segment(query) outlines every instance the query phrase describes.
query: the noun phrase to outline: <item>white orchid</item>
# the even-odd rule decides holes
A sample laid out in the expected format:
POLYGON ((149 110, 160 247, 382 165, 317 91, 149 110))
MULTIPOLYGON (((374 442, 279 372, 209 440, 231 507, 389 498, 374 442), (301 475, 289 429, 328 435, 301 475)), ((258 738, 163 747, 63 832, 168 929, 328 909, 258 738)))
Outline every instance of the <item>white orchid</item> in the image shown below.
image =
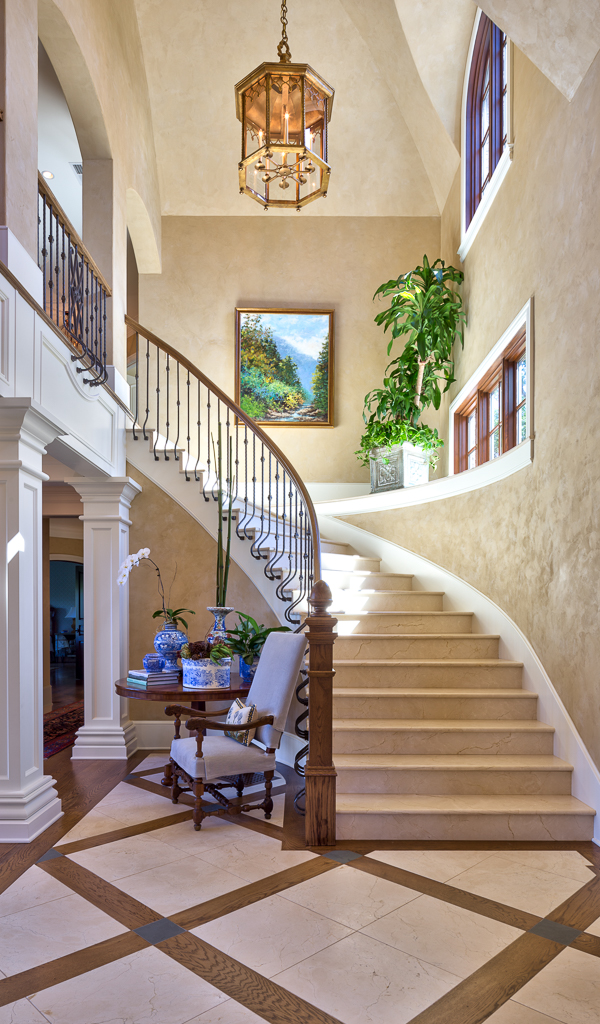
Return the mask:
POLYGON ((133 553, 127 556, 120 567, 117 582, 118 585, 124 585, 127 581, 132 568, 139 565, 142 559, 148 559, 150 555, 150 549, 146 547, 141 549, 137 553, 133 553))

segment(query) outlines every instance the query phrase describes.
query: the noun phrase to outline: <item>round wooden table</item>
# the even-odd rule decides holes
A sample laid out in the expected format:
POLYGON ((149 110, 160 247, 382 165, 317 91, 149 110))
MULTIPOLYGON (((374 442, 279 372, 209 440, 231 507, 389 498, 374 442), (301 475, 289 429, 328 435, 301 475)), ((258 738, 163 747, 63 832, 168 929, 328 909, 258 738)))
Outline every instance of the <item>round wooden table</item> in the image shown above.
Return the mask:
POLYGON ((192 710, 205 710, 206 702, 223 701, 232 701, 238 697, 247 697, 249 686, 242 684, 239 675, 231 673, 231 684, 230 688, 199 689, 184 689, 182 683, 168 683, 161 686, 141 687, 129 685, 127 679, 119 679, 114 686, 119 696, 135 699, 185 704, 190 703, 192 710))

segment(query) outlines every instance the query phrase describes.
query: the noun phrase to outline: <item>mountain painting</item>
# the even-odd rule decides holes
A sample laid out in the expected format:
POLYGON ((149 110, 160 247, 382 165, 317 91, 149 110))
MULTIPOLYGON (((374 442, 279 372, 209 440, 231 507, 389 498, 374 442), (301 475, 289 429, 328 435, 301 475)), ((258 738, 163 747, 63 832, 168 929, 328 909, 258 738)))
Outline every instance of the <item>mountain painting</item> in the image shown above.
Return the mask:
POLYGON ((236 400, 243 410, 257 422, 270 425, 333 426, 333 311, 236 309, 237 346, 236 381, 236 400))

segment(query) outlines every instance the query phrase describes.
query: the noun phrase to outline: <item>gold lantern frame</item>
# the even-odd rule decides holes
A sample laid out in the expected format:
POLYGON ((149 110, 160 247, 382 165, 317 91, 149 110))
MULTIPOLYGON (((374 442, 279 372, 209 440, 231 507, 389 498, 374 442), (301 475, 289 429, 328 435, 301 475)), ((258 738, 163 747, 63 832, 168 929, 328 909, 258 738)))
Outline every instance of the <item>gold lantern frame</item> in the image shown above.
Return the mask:
POLYGON ((248 195, 266 210, 271 207, 300 209, 317 199, 327 195, 331 172, 328 162, 328 124, 331 118, 335 90, 307 64, 292 63, 286 34, 287 10, 284 0, 282 7, 282 40, 278 47, 279 63, 264 62, 235 86, 236 102, 236 114, 242 125, 242 148, 241 159, 238 165, 240 194, 248 195), (288 92, 300 90, 300 120, 293 133, 299 141, 289 141, 287 126, 283 135, 272 130, 272 101, 281 82, 288 92), (311 128, 315 126, 315 122, 307 124, 307 98, 318 97, 323 120, 318 122, 321 152, 316 154, 306 143, 307 131, 312 141, 311 128), (249 173, 254 163, 255 171, 263 171, 264 194, 249 183, 249 173), (271 184, 277 185, 283 190, 293 186, 295 195, 289 198, 273 198, 271 184), (251 117, 249 111, 261 91, 265 92, 265 108, 251 117), (253 137, 260 144, 256 150, 248 152, 253 137), (302 194, 303 186, 313 183, 310 192, 302 194))

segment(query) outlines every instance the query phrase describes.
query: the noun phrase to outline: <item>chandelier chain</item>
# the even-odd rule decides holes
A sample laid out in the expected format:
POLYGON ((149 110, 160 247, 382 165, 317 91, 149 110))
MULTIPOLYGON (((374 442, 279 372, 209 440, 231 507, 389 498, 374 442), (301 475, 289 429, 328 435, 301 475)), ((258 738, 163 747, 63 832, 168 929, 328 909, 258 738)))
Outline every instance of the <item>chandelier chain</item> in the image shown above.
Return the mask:
POLYGON ((282 0, 280 21, 282 25, 282 38, 277 48, 277 52, 281 63, 290 63, 292 59, 288 42, 287 29, 287 5, 286 0, 282 0))

